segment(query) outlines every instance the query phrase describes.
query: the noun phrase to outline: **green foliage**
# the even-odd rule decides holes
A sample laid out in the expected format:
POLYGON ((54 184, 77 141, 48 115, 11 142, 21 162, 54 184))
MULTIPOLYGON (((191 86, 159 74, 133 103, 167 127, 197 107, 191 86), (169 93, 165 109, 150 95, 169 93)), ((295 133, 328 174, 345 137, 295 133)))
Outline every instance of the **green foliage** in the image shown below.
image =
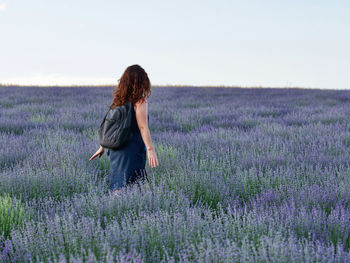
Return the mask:
POLYGON ((5 194, 7 195, 0 196, 0 234, 4 235, 6 237, 5 238, 9 236, 12 229, 13 229, 24 224, 25 220, 27 220, 28 216, 23 206, 19 200, 12 198, 9 194, 5 194))

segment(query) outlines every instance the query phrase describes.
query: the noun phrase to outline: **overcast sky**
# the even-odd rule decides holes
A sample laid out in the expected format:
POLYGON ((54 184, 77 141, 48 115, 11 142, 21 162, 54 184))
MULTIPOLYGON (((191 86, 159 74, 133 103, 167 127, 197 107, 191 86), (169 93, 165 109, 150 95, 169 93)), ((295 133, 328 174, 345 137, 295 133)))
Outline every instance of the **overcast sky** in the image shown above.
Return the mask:
POLYGON ((339 89, 350 89, 350 1, 300 0, 255 0, 214 0, 138 1, 126 0, 122 1, 56 0, 0 0, 0 83, 39 84, 115 84, 127 66, 137 63, 146 70, 153 85, 173 84, 184 85, 204 85, 292 87, 339 89))

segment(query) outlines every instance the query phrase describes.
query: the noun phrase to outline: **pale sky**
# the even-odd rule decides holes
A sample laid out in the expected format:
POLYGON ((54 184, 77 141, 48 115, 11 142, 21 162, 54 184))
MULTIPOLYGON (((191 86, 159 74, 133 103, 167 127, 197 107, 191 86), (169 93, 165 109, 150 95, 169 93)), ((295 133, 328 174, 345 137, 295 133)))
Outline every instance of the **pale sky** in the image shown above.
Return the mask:
POLYGON ((140 1, 98 0, 0 0, 0 83, 53 85, 76 84, 115 84, 128 65, 138 64, 146 70, 153 85, 214 85, 237 86, 291 87, 340 89, 350 89, 350 1, 300 0, 239 0, 187 0, 165 1, 147 0, 140 1))

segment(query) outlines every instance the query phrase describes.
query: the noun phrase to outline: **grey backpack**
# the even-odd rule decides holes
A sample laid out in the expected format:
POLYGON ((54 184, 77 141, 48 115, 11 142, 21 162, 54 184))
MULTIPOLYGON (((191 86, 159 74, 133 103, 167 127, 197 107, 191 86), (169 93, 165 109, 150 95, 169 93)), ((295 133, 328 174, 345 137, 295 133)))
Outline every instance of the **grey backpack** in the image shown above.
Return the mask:
POLYGON ((99 131, 99 141, 100 145, 108 149, 115 150, 121 149, 124 146, 130 142, 133 136, 132 123, 132 116, 133 106, 132 101, 123 105, 121 105, 113 109, 110 108, 106 114, 100 126, 99 131))

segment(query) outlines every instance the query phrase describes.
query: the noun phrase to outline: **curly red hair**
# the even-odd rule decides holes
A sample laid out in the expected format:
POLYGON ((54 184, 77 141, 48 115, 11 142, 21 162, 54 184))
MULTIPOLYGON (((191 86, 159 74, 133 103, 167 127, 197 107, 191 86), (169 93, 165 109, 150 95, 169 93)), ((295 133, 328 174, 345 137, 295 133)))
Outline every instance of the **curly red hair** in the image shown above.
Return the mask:
POLYGON ((114 108, 129 102, 135 103, 139 101, 142 102, 146 100, 151 94, 151 84, 147 74, 143 68, 136 64, 127 67, 122 76, 119 80, 118 84, 113 92, 113 103, 108 107, 114 108))

